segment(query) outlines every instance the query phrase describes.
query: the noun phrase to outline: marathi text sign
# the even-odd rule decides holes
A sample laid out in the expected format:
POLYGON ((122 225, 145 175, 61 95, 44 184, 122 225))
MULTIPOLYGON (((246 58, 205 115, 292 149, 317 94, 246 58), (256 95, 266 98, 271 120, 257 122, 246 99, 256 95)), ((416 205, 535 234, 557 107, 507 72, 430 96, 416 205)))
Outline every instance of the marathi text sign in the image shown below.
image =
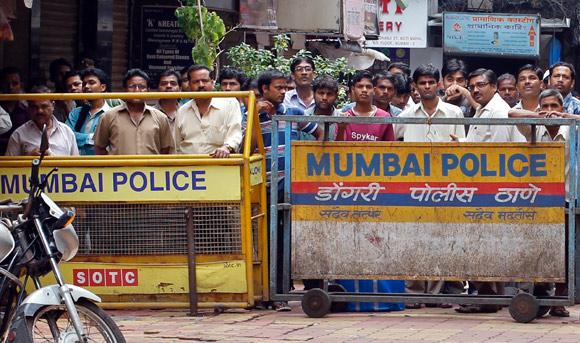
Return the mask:
POLYGON ((496 14, 470 13, 444 13, 443 22, 443 44, 445 53, 471 55, 469 54, 515 57, 537 57, 539 53, 540 17, 536 15, 496 14))
POLYGON ((378 22, 379 36, 378 40, 370 40, 365 42, 366 46, 379 48, 383 47, 408 48, 427 48, 428 2, 423 0, 409 0, 407 8, 403 10, 395 1, 387 0, 381 0, 379 6, 379 13, 378 22))
MULTIPOLYGON (((53 200, 64 202, 105 202, 128 201, 200 201, 223 200, 240 200, 240 168, 235 166, 184 166, 146 167, 61 167, 49 177, 46 190, 53 200)), ((9 168, 3 168, 0 177, 0 199, 10 198, 14 200, 26 198, 28 189, 29 168, 9 168)), ((41 172, 41 178, 45 178, 46 174, 41 172)), ((49 168, 44 168, 43 172, 48 172, 49 168)))
POLYGON ((468 145, 455 144, 347 143, 292 143, 292 262, 294 278, 366 278, 380 276, 391 278, 423 279, 520 280, 538 279, 560 281, 564 279, 564 207, 565 201, 564 144, 553 144, 532 146, 507 144, 468 145), (536 261, 544 254, 551 261, 536 261))

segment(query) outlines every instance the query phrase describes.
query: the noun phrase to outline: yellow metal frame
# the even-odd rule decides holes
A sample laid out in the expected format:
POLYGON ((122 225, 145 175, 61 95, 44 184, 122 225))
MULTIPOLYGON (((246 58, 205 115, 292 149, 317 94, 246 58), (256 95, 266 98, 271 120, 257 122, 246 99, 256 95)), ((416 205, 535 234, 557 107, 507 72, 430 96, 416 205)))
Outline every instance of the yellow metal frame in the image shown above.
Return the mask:
MULTIPOLYGON (((159 155, 154 157, 148 156, 78 156, 62 158, 49 157, 43 162, 43 166, 48 167, 60 166, 65 167, 162 166, 239 166, 241 170, 241 224, 242 256, 245 262, 246 270, 247 294, 242 299, 232 300, 210 294, 200 295, 200 307, 211 307, 219 304, 228 307, 251 307, 258 301, 267 301, 269 296, 268 284, 268 250, 266 184, 266 167, 264 146, 255 104, 256 100, 254 92, 189 92, 163 93, 159 92, 62 94, 54 93, 28 94, 0 94, 0 101, 27 100, 31 101, 54 100, 134 99, 179 99, 183 98, 244 97, 248 98, 248 113, 245 137, 242 154, 232 154, 228 159, 219 159, 211 158, 207 155, 159 155), (250 163, 261 163, 261 184, 250 185, 250 163), (254 261, 252 226, 253 219, 258 222, 258 259, 254 261), (252 216, 252 203, 259 205, 259 213, 252 216)), ((153 302, 136 302, 133 298, 119 297, 114 302, 106 303, 107 307, 125 308, 168 307, 188 307, 187 300, 182 297, 173 297, 169 295, 167 299, 153 302)), ((104 256, 86 258, 87 263, 106 261, 110 263, 120 262, 125 264, 130 261, 137 262, 147 260, 146 256, 104 256)), ((18 157, 0 157, 0 168, 29 168, 32 157, 20 156, 18 157)), ((161 256, 161 261, 171 261, 188 265, 186 256, 175 255, 165 258, 161 256)), ((225 259, 210 255, 200 255, 195 258, 199 262, 223 261, 225 259)), ((230 256, 231 259, 239 259, 240 256, 230 256)), ((82 257, 72 259, 78 262, 82 257)), ((104 297, 105 302, 110 300, 104 297)))

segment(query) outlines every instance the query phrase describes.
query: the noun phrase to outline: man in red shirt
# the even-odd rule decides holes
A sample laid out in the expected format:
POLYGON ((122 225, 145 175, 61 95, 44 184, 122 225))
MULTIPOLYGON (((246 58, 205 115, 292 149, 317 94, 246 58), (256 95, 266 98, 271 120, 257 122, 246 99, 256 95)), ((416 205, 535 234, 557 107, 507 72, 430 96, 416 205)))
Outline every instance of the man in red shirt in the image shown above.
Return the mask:
MULTIPOLYGON (((344 113, 345 116, 360 117, 392 117, 389 113, 373 105, 374 87, 372 74, 367 71, 359 71, 353 77, 349 85, 351 96, 355 102, 355 106, 344 113)), ((367 124, 349 123, 340 126, 337 136, 337 140, 348 141, 395 141, 393 124, 367 124)))

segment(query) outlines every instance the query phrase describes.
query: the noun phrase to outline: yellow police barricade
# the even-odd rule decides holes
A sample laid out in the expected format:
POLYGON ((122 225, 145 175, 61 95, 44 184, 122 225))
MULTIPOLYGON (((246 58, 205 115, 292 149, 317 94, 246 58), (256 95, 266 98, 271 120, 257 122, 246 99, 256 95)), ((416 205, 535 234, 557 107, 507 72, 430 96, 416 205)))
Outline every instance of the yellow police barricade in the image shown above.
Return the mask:
MULTIPOLYGON (((185 213, 188 208, 192 208, 193 232, 196 267, 197 294, 200 307, 246 308, 268 299, 268 282, 265 166, 263 142, 255 111, 255 96, 253 92, 183 92, 175 93, 41 94, 0 95, 0 100, 83 99, 107 98, 132 99, 227 97, 249 97, 247 132, 243 144, 243 154, 233 154, 227 159, 212 158, 206 155, 104 156, 46 157, 41 173, 47 174, 54 166, 59 168, 49 179, 47 191, 59 205, 76 208, 75 226, 80 242, 79 254, 70 262, 61 264, 66 281, 88 289, 100 296, 107 308, 136 308, 189 307, 187 220, 185 213), (258 153, 252 154, 252 144, 256 145, 258 153)), ((0 157, 0 200, 10 198, 15 201, 26 198, 31 157, 0 157)))

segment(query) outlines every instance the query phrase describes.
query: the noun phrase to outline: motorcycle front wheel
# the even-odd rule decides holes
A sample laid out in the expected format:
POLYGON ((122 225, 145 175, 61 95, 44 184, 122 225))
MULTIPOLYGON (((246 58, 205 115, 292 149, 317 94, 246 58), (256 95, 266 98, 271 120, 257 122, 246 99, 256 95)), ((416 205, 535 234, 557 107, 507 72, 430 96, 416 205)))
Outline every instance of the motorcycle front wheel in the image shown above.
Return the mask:
MULTIPOLYGON (((60 342, 64 343, 77 342, 78 338, 68 314, 65 305, 50 305, 42 308, 32 317, 28 318, 27 323, 30 336, 33 342, 60 342)), ((91 302, 83 300, 79 300, 75 305, 82 323, 88 342, 125 343, 125 339, 118 327, 112 319, 107 313, 91 302)))

